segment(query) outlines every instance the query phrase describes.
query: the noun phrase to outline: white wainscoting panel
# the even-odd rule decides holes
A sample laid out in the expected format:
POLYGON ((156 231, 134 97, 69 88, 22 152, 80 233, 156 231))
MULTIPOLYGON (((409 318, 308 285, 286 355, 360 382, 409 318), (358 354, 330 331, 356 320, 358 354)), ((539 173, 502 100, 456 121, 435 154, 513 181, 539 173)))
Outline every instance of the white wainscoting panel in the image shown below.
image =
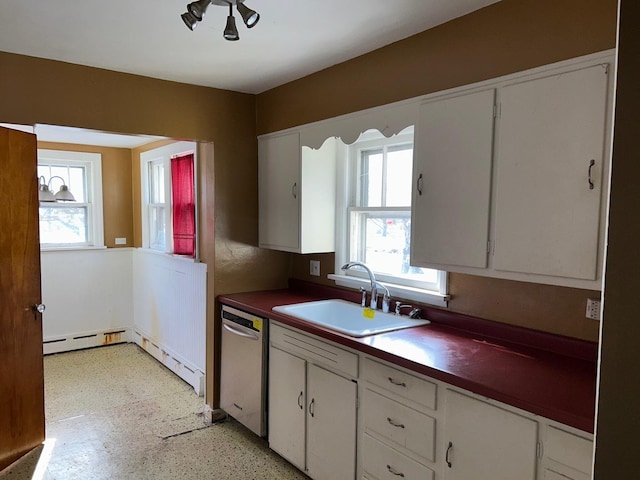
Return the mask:
POLYGON ((43 338, 45 354, 131 341, 133 301, 133 284, 132 259, 133 249, 127 248, 102 249, 41 251, 42 300, 46 307, 43 317, 43 338))
POLYGON ((138 249, 133 254, 133 310, 134 327, 133 340, 148 352, 190 384, 199 395, 204 395, 204 380, 206 349, 206 291, 207 271, 206 264, 194 262, 190 259, 138 249))

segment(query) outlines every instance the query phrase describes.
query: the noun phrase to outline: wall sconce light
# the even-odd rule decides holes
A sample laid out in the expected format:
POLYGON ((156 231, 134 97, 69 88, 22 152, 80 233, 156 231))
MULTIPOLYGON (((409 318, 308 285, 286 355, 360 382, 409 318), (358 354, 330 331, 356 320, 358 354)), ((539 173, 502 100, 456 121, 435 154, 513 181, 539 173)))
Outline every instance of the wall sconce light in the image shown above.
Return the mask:
POLYGON ((75 201, 75 198, 69 190, 62 177, 58 176, 52 176, 47 183, 44 176, 40 176, 39 180, 38 197, 40 202, 74 201, 75 201), (58 192, 54 195, 51 189, 51 183, 54 178, 60 179, 62 183, 58 192))
POLYGON ((257 12, 244 5, 244 0, 199 0, 191 2, 187 6, 187 11, 181 15, 182 20, 189 29, 193 31, 197 25, 204 17, 206 11, 210 4, 221 6, 228 6, 230 10, 223 36, 227 40, 234 41, 239 39, 238 32, 235 23, 235 18, 233 15, 233 6, 235 5, 243 20, 247 28, 251 28, 258 23, 260 16, 257 12))

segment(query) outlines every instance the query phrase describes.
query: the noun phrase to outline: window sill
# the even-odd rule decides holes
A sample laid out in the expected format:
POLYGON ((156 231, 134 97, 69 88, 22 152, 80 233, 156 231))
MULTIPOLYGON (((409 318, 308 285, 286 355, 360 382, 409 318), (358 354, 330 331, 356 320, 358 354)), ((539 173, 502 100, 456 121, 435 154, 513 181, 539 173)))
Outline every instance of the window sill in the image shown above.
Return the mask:
MULTIPOLYGON (((434 291, 425 290, 411 287, 383 282, 379 282, 388 288, 393 301, 398 299, 415 301, 416 302, 442 307, 447 307, 450 296, 434 291)), ((345 275, 334 274, 330 274, 326 277, 335 281, 337 285, 350 288, 358 289, 361 287, 369 288, 370 284, 368 280, 345 275)))
POLYGON ((40 252, 60 252, 77 251, 100 250, 105 250, 108 248, 105 246, 71 246, 67 247, 63 246, 46 246, 40 248, 40 252))
POLYGON ((146 247, 140 247, 136 249, 141 252, 156 255, 173 258, 179 260, 191 263, 201 263, 199 260, 189 256, 176 254, 158 250, 153 249, 146 247))

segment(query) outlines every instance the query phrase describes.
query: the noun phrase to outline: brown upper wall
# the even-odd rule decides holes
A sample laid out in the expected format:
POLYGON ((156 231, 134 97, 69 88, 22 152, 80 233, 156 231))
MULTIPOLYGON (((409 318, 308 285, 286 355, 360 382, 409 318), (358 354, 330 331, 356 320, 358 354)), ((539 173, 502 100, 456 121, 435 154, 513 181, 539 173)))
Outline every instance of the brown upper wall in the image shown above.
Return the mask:
POLYGON ((476 82, 615 47, 617 0, 504 0, 473 13, 348 61, 258 95, 257 104, 257 133, 263 134, 368 108, 476 82))
POLYGON ((243 128, 247 136, 252 136, 255 113, 254 96, 245 94, 161 80, 61 62, 0 52, 0 91, 2 95, 0 106, 0 122, 27 124, 40 123, 87 128, 111 132, 135 134, 150 134, 196 140, 221 140, 220 133, 231 134, 230 139, 240 138, 241 134, 231 132, 229 127, 243 128))
MULTIPOLYGON (((617 0, 504 0, 488 7, 357 58, 258 95, 258 134, 267 133, 356 111, 484 80, 591 53, 615 48, 617 0)), ((599 292, 456 274, 449 274, 450 309, 488 319, 597 342, 599 323, 585 318, 586 298, 599 298, 599 292)), ((292 275, 296 278, 325 284, 324 278, 312 277, 308 274, 310 258, 321 260, 323 277, 334 270, 334 255, 292 255, 292 275)))

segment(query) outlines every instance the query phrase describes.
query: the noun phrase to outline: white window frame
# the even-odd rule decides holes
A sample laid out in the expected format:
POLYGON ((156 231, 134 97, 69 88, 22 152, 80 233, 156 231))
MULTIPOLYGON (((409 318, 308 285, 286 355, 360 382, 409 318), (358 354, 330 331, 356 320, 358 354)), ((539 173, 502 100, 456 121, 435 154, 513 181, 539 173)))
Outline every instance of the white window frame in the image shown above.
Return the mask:
MULTIPOLYGON (((157 252, 172 254, 174 250, 173 239, 172 205, 171 186, 171 158, 188 154, 194 154, 194 172, 197 172, 197 146, 196 142, 179 141, 172 144, 140 153, 141 185, 142 246, 142 248, 157 252), (160 163, 164 166, 165 210, 166 239, 164 245, 151 245, 150 210, 161 204, 150 204, 150 189, 149 176, 150 166, 160 163)), ((199 258, 198 240, 196 235, 196 249, 194 260, 199 258)), ((198 192, 196 178, 194 173, 194 191, 197 200, 198 192)), ((196 220, 198 217, 198 203, 196 199, 196 220)))
POLYGON ((77 166, 85 167, 86 196, 86 203, 70 202, 61 205, 56 203, 40 202, 40 207, 64 208, 68 206, 87 207, 87 227, 88 241, 81 243, 41 243, 41 251, 58 250, 104 248, 104 234, 101 154, 88 152, 37 149, 38 164, 45 164, 77 166))
MULTIPOLYGON (((336 233, 335 274, 329 275, 338 285, 353 288, 368 287, 370 283, 366 271, 356 268, 350 269, 346 272, 341 271, 341 266, 350 261, 350 240, 349 233, 351 212, 359 212, 363 211, 384 213, 405 211, 410 213, 410 208, 404 207, 359 207, 357 199, 357 180, 359 173, 361 152, 372 147, 400 145, 409 143, 413 144, 413 127, 408 127, 398 134, 388 138, 384 137, 378 132, 367 131, 363 133, 357 141, 345 149, 346 155, 338 155, 338 180, 336 218, 336 233)), ((436 283, 432 284, 426 284, 412 280, 375 272, 376 279, 388 288, 392 297, 428 304, 446 307, 448 299, 447 290, 447 272, 438 270, 436 283)))

